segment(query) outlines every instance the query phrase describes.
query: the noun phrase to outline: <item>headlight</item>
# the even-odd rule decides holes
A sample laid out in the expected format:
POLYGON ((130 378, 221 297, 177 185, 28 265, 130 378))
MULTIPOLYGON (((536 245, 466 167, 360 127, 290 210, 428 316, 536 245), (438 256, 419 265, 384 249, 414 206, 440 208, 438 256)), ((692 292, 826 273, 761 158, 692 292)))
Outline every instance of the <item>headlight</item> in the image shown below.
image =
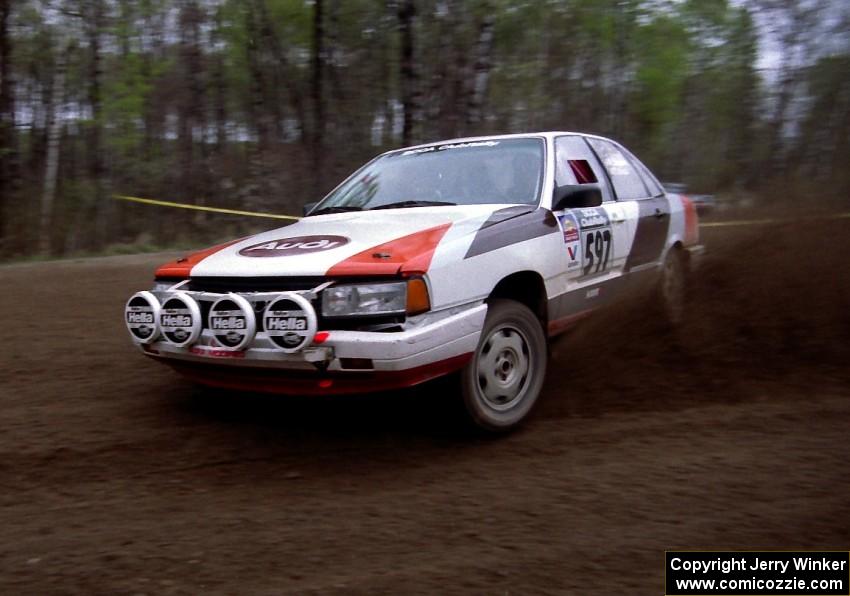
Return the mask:
POLYGON ((322 294, 322 314, 326 317, 343 317, 361 315, 381 315, 404 314, 406 309, 407 284, 403 282, 349 285, 332 286, 324 290, 322 294))
POLYGON ((426 285, 420 278, 408 281, 381 283, 331 286, 322 292, 322 315, 328 318, 358 316, 415 314, 429 309, 426 285))
POLYGON ((183 281, 183 280, 159 280, 155 281, 151 290, 153 292, 163 292, 183 281))

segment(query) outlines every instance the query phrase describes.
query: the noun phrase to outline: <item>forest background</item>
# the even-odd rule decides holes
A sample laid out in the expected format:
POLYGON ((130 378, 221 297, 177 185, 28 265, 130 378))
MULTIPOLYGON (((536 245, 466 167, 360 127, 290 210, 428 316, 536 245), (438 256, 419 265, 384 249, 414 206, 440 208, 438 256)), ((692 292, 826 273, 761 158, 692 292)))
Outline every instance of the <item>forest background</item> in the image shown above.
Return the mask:
POLYGON ((111 198, 119 194, 244 210, 300 215, 302 204, 318 199, 367 158, 393 147, 460 136, 558 129, 596 133, 617 138, 638 155, 664 180, 686 183, 693 192, 715 193, 722 205, 791 206, 805 210, 847 209, 850 197, 850 4, 843 0, 311 0, 0 0, 0 260, 148 250, 158 247, 195 246, 278 225, 273 221, 122 203, 111 198))

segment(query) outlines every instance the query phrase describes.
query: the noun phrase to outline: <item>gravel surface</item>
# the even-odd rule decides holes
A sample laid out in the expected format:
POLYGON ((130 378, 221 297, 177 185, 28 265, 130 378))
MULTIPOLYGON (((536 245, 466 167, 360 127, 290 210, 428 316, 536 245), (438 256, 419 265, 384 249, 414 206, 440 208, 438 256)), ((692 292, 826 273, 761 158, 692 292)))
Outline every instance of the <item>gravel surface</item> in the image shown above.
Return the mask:
POLYGON ((646 302, 633 302, 598 315, 553 344, 547 384, 535 414, 521 430, 498 440, 476 436, 459 425, 444 382, 409 391, 365 397, 287 398, 204 392, 133 350, 120 314, 126 297, 149 284, 153 267, 168 256, 137 256, 0 267, 3 342, 0 371, 0 593, 257 594, 662 594, 664 549, 847 549, 850 544, 850 341, 850 238, 846 222, 719 231, 705 237, 711 251, 693 290, 687 323, 678 331, 664 330, 646 302))

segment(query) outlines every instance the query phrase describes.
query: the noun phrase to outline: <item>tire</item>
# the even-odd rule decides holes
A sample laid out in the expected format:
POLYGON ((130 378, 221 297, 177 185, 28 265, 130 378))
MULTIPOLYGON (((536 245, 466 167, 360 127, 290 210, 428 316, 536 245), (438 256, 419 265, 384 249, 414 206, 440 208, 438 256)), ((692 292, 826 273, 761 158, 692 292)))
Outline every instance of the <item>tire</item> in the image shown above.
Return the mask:
POLYGON ((462 401, 469 420, 479 428, 492 432, 506 432, 518 426, 527 416, 536 402, 543 385, 547 363, 547 344, 541 323, 531 310, 519 302, 499 299, 490 303, 482 334, 473 357, 461 372, 460 378, 462 401))
POLYGON ((661 306, 665 320, 670 326, 677 327, 683 322, 685 313, 685 303, 687 291, 687 271, 685 262, 681 249, 673 248, 669 251, 662 268, 658 291, 661 306))

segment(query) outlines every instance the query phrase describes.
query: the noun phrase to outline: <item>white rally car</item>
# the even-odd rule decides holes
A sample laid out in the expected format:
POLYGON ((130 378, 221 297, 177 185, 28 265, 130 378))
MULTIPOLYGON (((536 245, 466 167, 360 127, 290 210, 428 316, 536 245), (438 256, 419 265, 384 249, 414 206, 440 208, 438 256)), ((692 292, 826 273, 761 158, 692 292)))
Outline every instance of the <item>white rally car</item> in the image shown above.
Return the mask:
POLYGON ((131 337, 145 354, 170 365, 202 385, 298 395, 367 392, 414 385, 450 373, 458 373, 461 397, 472 420, 488 430, 505 430, 518 424, 528 413, 541 391, 547 364, 547 340, 620 294, 625 286, 644 278, 658 284, 661 300, 672 320, 681 316, 684 285, 692 254, 699 253, 697 213, 687 197, 667 193, 648 169, 621 145, 601 137, 565 131, 452 140, 387 152, 375 158, 345 180, 295 224, 204 250, 160 267, 152 290, 137 293, 126 303, 125 318, 131 337))

